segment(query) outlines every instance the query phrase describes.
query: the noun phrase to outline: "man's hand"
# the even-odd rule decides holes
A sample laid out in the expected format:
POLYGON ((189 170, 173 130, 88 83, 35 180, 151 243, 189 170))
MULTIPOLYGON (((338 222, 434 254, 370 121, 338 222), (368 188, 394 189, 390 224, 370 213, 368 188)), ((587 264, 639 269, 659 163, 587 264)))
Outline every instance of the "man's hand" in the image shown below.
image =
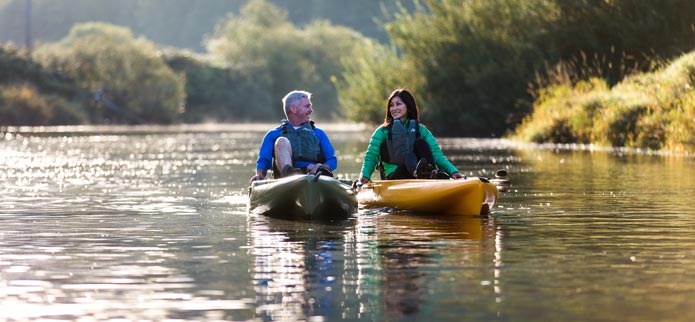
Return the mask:
POLYGON ((315 163, 317 164, 311 164, 308 166, 307 167, 307 173, 310 174, 316 174, 316 173, 319 169, 320 168, 324 168, 330 171, 330 168, 326 165, 319 163, 315 163))
POLYGON ((264 180, 266 175, 265 171, 259 170, 257 170, 256 175, 250 178, 249 182, 249 186, 252 182, 259 180, 264 180))
POLYGON ((454 179, 466 179, 466 176, 457 172, 455 173, 454 173, 450 176, 454 179))

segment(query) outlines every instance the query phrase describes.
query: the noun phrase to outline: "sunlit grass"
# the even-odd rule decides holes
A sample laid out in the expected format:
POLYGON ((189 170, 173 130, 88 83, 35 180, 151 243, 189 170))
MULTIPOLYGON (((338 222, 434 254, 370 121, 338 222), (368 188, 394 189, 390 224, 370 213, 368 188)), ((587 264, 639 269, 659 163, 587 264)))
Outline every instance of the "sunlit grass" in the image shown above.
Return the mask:
POLYGON ((587 81, 570 82, 569 78, 565 81, 547 86, 537 91, 538 97, 534 103, 534 112, 525 119, 512 136, 514 139, 531 142, 574 143, 587 143, 605 146, 616 146, 685 152, 692 151, 695 147, 695 94, 692 87, 695 80, 695 52, 682 56, 666 66, 651 73, 636 74, 625 79, 611 88, 603 79, 592 78, 587 81))

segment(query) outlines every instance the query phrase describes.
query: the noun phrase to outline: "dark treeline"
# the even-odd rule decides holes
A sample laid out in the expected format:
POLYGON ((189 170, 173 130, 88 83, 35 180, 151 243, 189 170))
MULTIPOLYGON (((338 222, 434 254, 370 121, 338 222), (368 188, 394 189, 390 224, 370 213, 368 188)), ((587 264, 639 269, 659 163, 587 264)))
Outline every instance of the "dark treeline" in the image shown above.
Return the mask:
MULTIPOLYGON (((92 20, 105 20, 111 23, 84 23, 72 26, 45 44, 38 45, 31 57, 6 46, 4 63, 20 62, 46 75, 58 75, 74 86, 79 95, 62 96, 49 86, 16 71, 15 77, 0 77, 0 113, 15 113, 8 103, 61 112, 47 123, 60 123, 67 119, 85 122, 228 122, 277 120, 282 117, 278 99, 290 89, 303 88, 314 92, 317 118, 375 123, 383 120, 386 96, 396 87, 409 87, 418 97, 423 121, 439 135, 476 136, 500 136, 514 128, 530 111, 541 89, 559 82, 578 83, 596 76, 612 86, 633 73, 653 70, 663 63, 695 48, 695 3, 688 0, 649 1, 633 0, 594 1, 590 0, 452 0, 430 1, 399 7, 396 1, 200 1, 150 0, 113 2, 89 0, 41 0, 36 7, 66 6, 91 8, 92 20), (94 93, 101 93, 106 100, 93 101, 94 93), (380 39, 378 29, 388 36, 380 39), (196 42, 187 38, 195 33, 196 42)), ((22 0, 0 0, 0 16, 13 9, 12 28, 20 30, 22 0)), ((11 123, 1 114, 0 121, 11 123)), ((2 16, 0 24, 10 23, 2 16)))

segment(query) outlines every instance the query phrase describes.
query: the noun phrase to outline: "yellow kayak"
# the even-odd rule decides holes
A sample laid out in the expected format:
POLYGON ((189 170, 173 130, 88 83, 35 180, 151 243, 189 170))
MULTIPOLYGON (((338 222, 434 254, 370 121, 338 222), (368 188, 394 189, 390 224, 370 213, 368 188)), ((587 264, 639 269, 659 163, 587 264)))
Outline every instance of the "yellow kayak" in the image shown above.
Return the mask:
POLYGON ((475 215, 488 214, 490 209, 495 205, 498 197, 498 189, 485 178, 472 177, 467 179, 451 180, 378 180, 370 182, 362 186, 357 196, 360 206, 367 208, 378 208, 383 207, 420 212, 462 215, 475 215))

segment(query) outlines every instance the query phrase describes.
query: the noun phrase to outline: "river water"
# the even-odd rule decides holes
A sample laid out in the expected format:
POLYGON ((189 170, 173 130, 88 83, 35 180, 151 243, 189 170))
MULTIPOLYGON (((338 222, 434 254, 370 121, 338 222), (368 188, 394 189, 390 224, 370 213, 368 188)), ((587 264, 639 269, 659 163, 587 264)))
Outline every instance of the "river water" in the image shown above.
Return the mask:
MULTIPOLYGON (((695 321, 695 178, 691 174, 695 161, 692 157, 652 154, 628 150, 604 150, 586 146, 524 145, 497 139, 440 138, 439 142, 452 162, 468 176, 490 176, 498 169, 507 169, 512 179, 511 190, 503 192, 490 217, 452 217, 364 210, 349 220, 333 224, 303 223, 248 216, 246 188, 254 167, 258 144, 269 125, 201 125, 164 127, 72 127, 3 129, 0 141, 0 320, 17 321, 163 320, 464 321, 695 321)), ((372 129, 327 124, 326 128, 339 154, 339 177, 357 179, 362 155, 372 129)))

